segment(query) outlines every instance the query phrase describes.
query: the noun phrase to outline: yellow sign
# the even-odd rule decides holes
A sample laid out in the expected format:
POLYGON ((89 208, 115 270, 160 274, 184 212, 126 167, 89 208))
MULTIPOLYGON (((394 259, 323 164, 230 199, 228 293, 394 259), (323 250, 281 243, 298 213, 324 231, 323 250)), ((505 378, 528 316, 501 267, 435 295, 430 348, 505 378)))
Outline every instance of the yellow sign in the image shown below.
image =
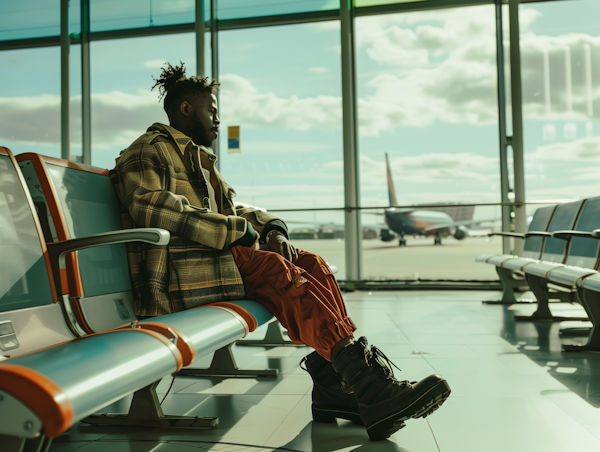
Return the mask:
POLYGON ((241 153, 240 144, 240 126, 228 126, 228 154, 237 154, 241 153))

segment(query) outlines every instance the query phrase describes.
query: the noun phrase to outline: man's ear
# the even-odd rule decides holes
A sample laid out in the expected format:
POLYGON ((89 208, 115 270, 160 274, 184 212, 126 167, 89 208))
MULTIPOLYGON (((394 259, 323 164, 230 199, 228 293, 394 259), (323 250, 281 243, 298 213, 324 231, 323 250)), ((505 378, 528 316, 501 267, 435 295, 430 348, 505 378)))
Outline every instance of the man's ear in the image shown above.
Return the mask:
POLYGON ((191 115, 192 111, 192 107, 190 103, 187 101, 182 101, 179 108, 182 115, 187 117, 191 115))

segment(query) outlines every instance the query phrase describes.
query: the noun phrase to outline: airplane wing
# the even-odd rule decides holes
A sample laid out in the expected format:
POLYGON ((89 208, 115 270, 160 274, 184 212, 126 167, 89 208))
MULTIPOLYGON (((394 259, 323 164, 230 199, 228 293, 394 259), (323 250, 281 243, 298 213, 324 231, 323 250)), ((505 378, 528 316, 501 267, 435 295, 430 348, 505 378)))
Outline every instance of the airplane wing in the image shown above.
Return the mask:
POLYGON ((460 226, 465 226, 483 223, 486 222, 500 221, 499 217, 492 219, 470 220, 448 223, 442 223, 433 225, 428 227, 424 229, 426 232, 455 227, 460 226))

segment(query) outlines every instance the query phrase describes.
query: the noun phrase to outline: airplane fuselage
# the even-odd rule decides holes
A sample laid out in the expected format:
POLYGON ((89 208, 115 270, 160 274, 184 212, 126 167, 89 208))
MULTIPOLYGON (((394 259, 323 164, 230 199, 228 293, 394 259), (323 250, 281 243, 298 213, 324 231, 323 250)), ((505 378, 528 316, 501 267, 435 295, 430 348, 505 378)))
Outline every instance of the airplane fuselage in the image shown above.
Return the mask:
POLYGON ((445 237, 451 234, 450 228, 446 228, 429 231, 425 229, 438 224, 447 224, 453 222, 452 218, 447 214, 443 212, 422 210, 390 209, 385 210, 385 217, 386 223, 390 229, 397 234, 402 235, 411 235, 434 236, 445 237))

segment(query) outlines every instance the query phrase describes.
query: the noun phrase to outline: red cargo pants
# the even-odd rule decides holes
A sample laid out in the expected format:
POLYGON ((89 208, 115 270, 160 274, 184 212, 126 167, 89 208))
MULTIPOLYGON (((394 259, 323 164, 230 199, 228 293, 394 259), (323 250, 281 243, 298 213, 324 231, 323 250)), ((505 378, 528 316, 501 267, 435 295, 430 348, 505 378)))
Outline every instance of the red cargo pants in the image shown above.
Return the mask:
POLYGON ((275 252, 257 250, 251 247, 235 246, 231 250, 243 280, 247 298, 255 299, 268 308, 272 313, 288 331, 289 337, 294 343, 306 344, 314 349, 328 361, 334 344, 347 337, 352 337, 356 327, 347 314, 344 302, 338 285, 327 263, 318 254, 298 249, 298 258, 294 264, 275 252))

